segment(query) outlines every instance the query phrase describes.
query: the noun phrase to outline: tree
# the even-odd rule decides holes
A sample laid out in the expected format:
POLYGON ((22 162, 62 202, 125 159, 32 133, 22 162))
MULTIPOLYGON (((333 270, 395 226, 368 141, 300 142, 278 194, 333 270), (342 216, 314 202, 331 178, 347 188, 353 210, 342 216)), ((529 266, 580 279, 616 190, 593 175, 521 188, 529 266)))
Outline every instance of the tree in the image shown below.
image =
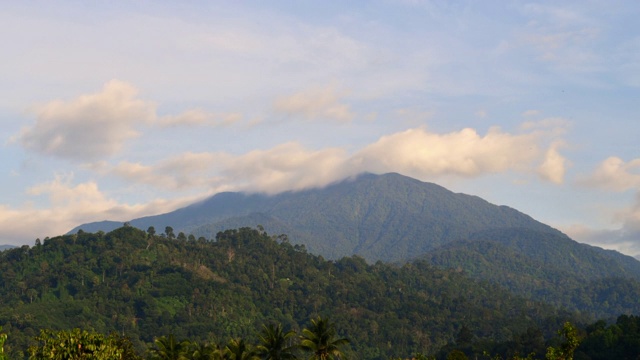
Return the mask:
POLYGON ((323 360, 338 358, 345 356, 340 349, 340 347, 349 343, 348 338, 337 338, 335 327, 335 324, 332 323, 326 318, 319 317, 311 320, 311 327, 303 329, 300 344, 301 348, 312 353, 310 359, 323 360))
POLYGON ((117 335, 113 334, 107 337, 101 334, 86 331, 86 330, 75 329, 71 330, 51 331, 53 330, 42 330, 39 336, 34 338, 40 344, 29 347, 30 360, 74 360, 78 359, 89 360, 109 360, 132 359, 141 359, 136 355, 130 353, 131 346, 128 340, 122 338, 117 335))
POLYGON ((190 360, 205 360, 222 359, 218 348, 211 344, 205 344, 192 342, 190 347, 188 351, 187 358, 190 360))
POLYGON ((29 296, 30 300, 30 303, 33 303, 33 299, 38 296, 38 294, 37 290, 33 289, 34 288, 30 288, 26 290, 26 295, 29 296))
MULTIPOLYGON (((4 352, 4 344, 7 338, 7 334, 3 333, 0 332, 0 360, 7 360, 6 356, 4 352)), ((2 331, 2 327, 0 325, 0 331, 2 331)))
POLYGON ((172 227, 168 226, 166 226, 165 229, 165 235, 170 239, 174 239, 175 237, 174 231, 172 227))
POLYGON ((151 359, 166 360, 187 360, 190 343, 186 340, 179 342, 175 339, 174 335, 171 334, 167 336, 162 336, 154 340, 155 347, 150 350, 151 359))
POLYGON ((291 330, 285 333, 280 324, 276 325, 271 323, 267 325, 263 325, 262 331, 259 335, 260 344, 257 348, 257 354, 261 359, 268 360, 293 359, 298 359, 294 352, 296 348, 291 341, 295 335, 295 331, 291 330))
POLYGON ((226 350, 224 356, 225 359, 234 360, 251 360, 258 359, 254 350, 251 349, 249 344, 246 343, 244 339, 240 338, 230 340, 225 349, 226 350))
POLYGON ((459 350, 451 350, 453 351, 449 352, 446 358, 446 360, 468 360, 468 358, 465 354, 465 353, 459 350))
POLYGON ((562 336, 565 340, 562 342, 558 348, 552 347, 548 347, 546 355, 546 360, 572 360, 574 352, 580 343, 580 339, 578 336, 576 328, 569 322, 565 322, 562 329, 558 331, 558 335, 562 336))
POLYGON ((151 237, 155 236, 156 232, 155 228, 153 226, 149 226, 147 230, 148 235, 151 237))

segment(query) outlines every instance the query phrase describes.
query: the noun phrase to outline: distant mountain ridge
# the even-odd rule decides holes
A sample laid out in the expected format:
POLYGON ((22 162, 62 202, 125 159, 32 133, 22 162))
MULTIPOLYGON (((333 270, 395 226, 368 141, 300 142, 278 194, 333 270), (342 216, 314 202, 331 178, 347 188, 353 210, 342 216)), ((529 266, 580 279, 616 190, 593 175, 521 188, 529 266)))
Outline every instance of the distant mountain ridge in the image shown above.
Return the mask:
POLYGON ((5 251, 3 250, 11 249, 17 247, 14 245, 0 245, 0 251, 5 251))
MULTIPOLYGON (((365 174, 319 189, 283 193, 273 196, 227 192, 218 194, 203 201, 169 213, 130 220, 129 224, 144 230, 151 226, 161 233, 168 225, 178 232, 213 238, 218 231, 245 226, 262 225, 270 234, 287 233, 293 242, 305 244, 310 251, 331 259, 356 254, 370 261, 405 261, 450 242, 466 239, 479 232, 498 229, 523 228, 552 234, 568 239, 565 235, 549 226, 536 221, 529 216, 506 206, 496 206, 478 197, 454 193, 438 185, 424 182, 394 173, 382 175, 365 174)), ((80 229, 91 232, 113 230, 123 223, 105 221, 78 226, 70 232, 75 233, 80 229)))

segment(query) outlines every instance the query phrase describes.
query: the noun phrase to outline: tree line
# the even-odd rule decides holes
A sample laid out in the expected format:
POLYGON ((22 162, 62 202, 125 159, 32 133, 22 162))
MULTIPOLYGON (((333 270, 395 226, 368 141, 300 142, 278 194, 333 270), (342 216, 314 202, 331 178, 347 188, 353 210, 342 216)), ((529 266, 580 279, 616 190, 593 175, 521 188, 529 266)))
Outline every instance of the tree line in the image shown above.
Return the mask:
MULTIPOLYGON (((517 296, 494 284, 473 280, 457 269, 439 269, 422 260, 400 265, 380 263, 370 264, 356 256, 330 261, 308 253, 303 245, 291 244, 286 235, 270 236, 262 229, 241 228, 219 232, 213 240, 171 234, 173 229, 165 229, 164 235, 125 226, 108 233, 80 233, 45 239, 32 247, 27 246, 0 253, 0 322, 11 340, 4 347, 10 359, 25 359, 29 357, 27 349, 37 343, 34 339, 44 329, 60 331, 78 328, 101 334, 115 333, 127 337, 136 353, 143 354, 155 346, 154 334, 173 334, 174 339, 190 339, 191 343, 204 344, 223 335, 228 339, 244 339, 246 344, 259 344, 259 336, 254 330, 272 322, 301 335, 311 319, 330 317, 343 336, 351 341, 341 349, 348 356, 365 359, 406 358, 421 353, 444 359, 455 349, 470 357, 481 356, 484 351, 507 358, 519 354, 544 354, 563 324, 569 320, 581 329, 595 320, 584 315, 556 309, 548 305, 517 296)), ((229 344, 225 341, 215 346, 224 348, 229 344)))
MULTIPOLYGON (((258 344, 253 344, 242 338, 231 338, 226 343, 202 342, 178 339, 172 334, 155 338, 153 346, 143 355, 137 353, 129 339, 114 333, 107 336, 97 333, 78 329, 53 331, 44 329, 35 339, 38 343, 29 347, 29 360, 118 360, 122 359, 131 360, 145 359, 158 360, 278 360, 306 358, 324 360, 345 358, 340 346, 348 344, 349 340, 338 336, 334 323, 325 318, 319 317, 311 320, 311 324, 302 330, 301 336, 292 330, 284 331, 282 325, 270 323, 263 326, 258 336, 258 344)), ((0 341, 0 356, 3 356, 3 345, 0 341)), ((6 339, 5 333, 0 339, 6 339)))

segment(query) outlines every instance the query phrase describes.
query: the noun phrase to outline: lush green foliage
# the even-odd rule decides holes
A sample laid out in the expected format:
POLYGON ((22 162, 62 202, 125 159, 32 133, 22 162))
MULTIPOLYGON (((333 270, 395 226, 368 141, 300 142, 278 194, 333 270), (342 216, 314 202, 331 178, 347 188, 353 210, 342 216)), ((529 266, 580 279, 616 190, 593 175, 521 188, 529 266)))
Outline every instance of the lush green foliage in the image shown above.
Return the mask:
MULTIPOLYGON (((167 214, 132 220, 130 224, 141 229, 165 230, 160 236, 185 241, 185 233, 211 238, 220 230, 262 224, 270 233, 289 233, 293 244, 303 244, 313 253, 334 260, 344 256, 359 255, 371 263, 378 260, 402 263, 422 256, 436 266, 463 270, 472 277, 493 282, 519 295, 559 307, 592 315, 593 319, 615 317, 620 313, 640 313, 640 303, 636 300, 640 295, 640 262, 628 256, 575 242, 560 232, 516 210, 491 204, 477 197, 454 193, 437 185, 423 182, 396 174, 375 175, 368 174, 324 188, 269 196, 257 194, 222 193, 204 201, 167 214)), ((119 223, 84 224, 85 230, 107 226, 120 227, 119 223)))
POLYGON ((292 330, 285 332, 280 324, 269 323, 269 324, 263 326, 262 330, 259 336, 259 340, 260 344, 257 346, 256 353, 260 358, 267 360, 276 360, 295 359, 296 357, 295 353, 296 347, 293 342, 296 335, 296 333, 292 330))
POLYGON ((440 266, 461 269, 474 278, 488 280, 501 285, 520 295, 557 306, 579 311, 597 318, 610 318, 622 313, 640 313, 640 282, 636 278, 634 270, 640 263, 636 260, 611 252, 595 251, 589 246, 560 238, 556 235, 521 229, 494 231, 474 235, 473 240, 454 242, 428 253, 425 258, 433 264, 440 266))
POLYGON ((311 327, 303 329, 300 347, 305 350, 309 351, 312 355, 309 359, 320 360, 327 360, 344 357, 344 355, 340 348, 350 342, 347 338, 338 338, 335 325, 325 318, 320 317, 311 320, 311 327))
POLYGON ((0 326, 0 360, 6 360, 6 356, 4 350, 4 343, 5 343, 7 338, 7 334, 1 332, 2 331, 2 327, 0 326))
POLYGON ((352 341, 344 350, 347 354, 356 353, 362 358, 373 359, 418 353, 432 353, 452 340, 464 324, 480 339, 506 340, 533 327, 550 336, 572 314, 558 312, 551 307, 516 297, 496 286, 471 280, 457 270, 440 270, 423 261, 396 266, 379 263, 370 265, 356 256, 331 262, 307 253, 304 246, 290 244, 285 236, 274 238, 259 230, 246 228, 219 233, 215 242, 190 238, 179 240, 148 234, 129 225, 108 233, 82 233, 47 239, 40 245, 9 250, 0 254, 0 295, 5 306, 0 309, 0 322, 13 340, 5 347, 15 360, 26 357, 22 351, 32 344, 31 339, 43 328, 58 330, 78 327, 104 333, 116 331, 129 337, 139 353, 153 345, 154 335, 173 334, 177 338, 203 342, 224 338, 243 338, 256 343, 255 330, 272 321, 298 332, 311 317, 331 316, 342 336, 352 341))
POLYGON ((131 360, 140 359, 133 349, 130 342, 125 338, 120 337, 114 334, 107 336, 78 329, 66 331, 61 331, 41 330, 41 334, 34 339, 39 343, 29 348, 29 360, 119 360, 124 359, 131 360))

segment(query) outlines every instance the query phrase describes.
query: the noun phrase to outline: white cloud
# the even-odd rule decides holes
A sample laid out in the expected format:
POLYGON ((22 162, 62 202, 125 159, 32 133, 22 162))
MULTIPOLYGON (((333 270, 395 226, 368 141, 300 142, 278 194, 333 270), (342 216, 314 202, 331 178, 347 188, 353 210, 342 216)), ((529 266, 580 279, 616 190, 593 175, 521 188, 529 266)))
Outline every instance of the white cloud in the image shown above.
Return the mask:
POLYGON ((129 84, 118 80, 114 80, 107 83, 99 93, 84 95, 70 101, 52 101, 36 109, 36 123, 31 127, 25 128, 19 138, 25 147, 43 154, 83 161, 93 160, 112 155, 120 150, 126 140, 137 136, 136 125, 153 121, 155 117, 155 107, 152 103, 137 99, 137 90, 129 84))
POLYGON ((239 184, 241 190, 254 191, 261 191, 269 193, 276 193, 289 190, 301 190, 309 188, 324 186, 330 183, 357 173, 358 169, 346 167, 347 154, 343 149, 335 148, 329 148, 316 151, 309 150, 296 143, 288 143, 280 145, 268 150, 258 150, 233 158, 229 158, 222 171, 224 175, 224 181, 239 184))
POLYGON ((276 193, 291 190, 299 190, 322 186, 356 173, 358 169, 345 169, 347 155, 344 150, 335 148, 315 151, 307 149, 297 143, 285 143, 266 150, 255 150, 242 155, 233 155, 226 153, 185 153, 149 166, 137 163, 123 162, 111 168, 106 166, 99 170, 103 173, 119 177, 129 182, 170 190, 184 190, 197 189, 202 192, 241 191, 276 193))
POLYGON ((544 160, 538 169, 538 174, 544 179, 553 183, 562 184, 566 170, 566 166, 567 160, 558 152, 558 148, 563 144, 558 142, 551 145, 545 153, 544 160))
POLYGON ((177 115, 169 115, 158 117, 154 103, 137 99, 138 91, 130 84, 116 79, 105 84, 101 92, 87 95, 82 95, 70 101, 52 101, 35 109, 36 121, 35 125, 23 129, 22 133, 12 140, 19 140, 25 148, 44 154, 79 161, 96 161, 118 153, 126 141, 139 135, 136 128, 141 125, 167 127, 186 126, 208 126, 212 127, 229 126, 242 120, 242 113, 212 113, 199 109, 191 109, 177 115))
POLYGON ((225 153, 186 153, 160 162, 151 166, 128 162, 124 162, 102 171, 129 181, 165 189, 177 190, 200 189, 204 191, 212 189, 239 190, 274 193, 322 186, 362 172, 384 173, 397 172, 427 180, 442 177, 457 177, 472 178, 488 174, 508 172, 537 173, 544 179, 556 183, 562 183, 565 169, 565 160, 557 151, 562 142, 555 142, 547 146, 549 134, 554 134, 553 129, 545 132, 539 130, 518 134, 510 134, 493 127, 484 137, 471 128, 444 134, 432 133, 423 128, 416 128, 386 136, 352 154, 341 148, 308 149, 296 142, 285 143, 266 150, 256 150, 240 155, 225 153))
POLYGON ((274 104, 274 109, 279 112, 287 114, 291 116, 299 116, 308 119, 328 119, 341 121, 345 122, 353 119, 355 115, 347 104, 341 103, 341 98, 342 94, 336 91, 333 86, 311 88, 288 96, 277 99, 274 104))
POLYGON ((353 156, 352 163, 365 171, 382 172, 393 171, 422 178, 430 178, 444 176, 477 177, 485 174, 512 171, 529 172, 534 164, 543 160, 545 153, 542 148, 543 136, 537 132, 518 134, 503 133, 499 128, 493 128, 483 137, 473 129, 467 128, 460 131, 443 134, 431 133, 424 129, 417 128, 383 137, 375 143, 366 147, 353 156))
POLYGON ((591 175, 579 181, 586 185, 616 191, 625 191, 631 189, 640 189, 640 157, 627 162, 617 157, 609 157, 601 163, 591 175))
POLYGON ((18 208, 13 208, 0 204, 0 219, 1 237, 6 241, 14 243, 31 244, 36 237, 54 236, 65 233, 74 227, 82 223, 107 219, 111 220, 122 221, 172 210, 197 200, 193 198, 173 200, 167 200, 157 199, 145 204, 124 204, 110 198, 99 190, 98 185, 92 181, 77 184, 73 184, 73 175, 58 175, 54 180, 31 187, 27 190, 27 194, 35 197, 46 196, 48 204, 46 208, 41 208, 28 205, 18 208))

